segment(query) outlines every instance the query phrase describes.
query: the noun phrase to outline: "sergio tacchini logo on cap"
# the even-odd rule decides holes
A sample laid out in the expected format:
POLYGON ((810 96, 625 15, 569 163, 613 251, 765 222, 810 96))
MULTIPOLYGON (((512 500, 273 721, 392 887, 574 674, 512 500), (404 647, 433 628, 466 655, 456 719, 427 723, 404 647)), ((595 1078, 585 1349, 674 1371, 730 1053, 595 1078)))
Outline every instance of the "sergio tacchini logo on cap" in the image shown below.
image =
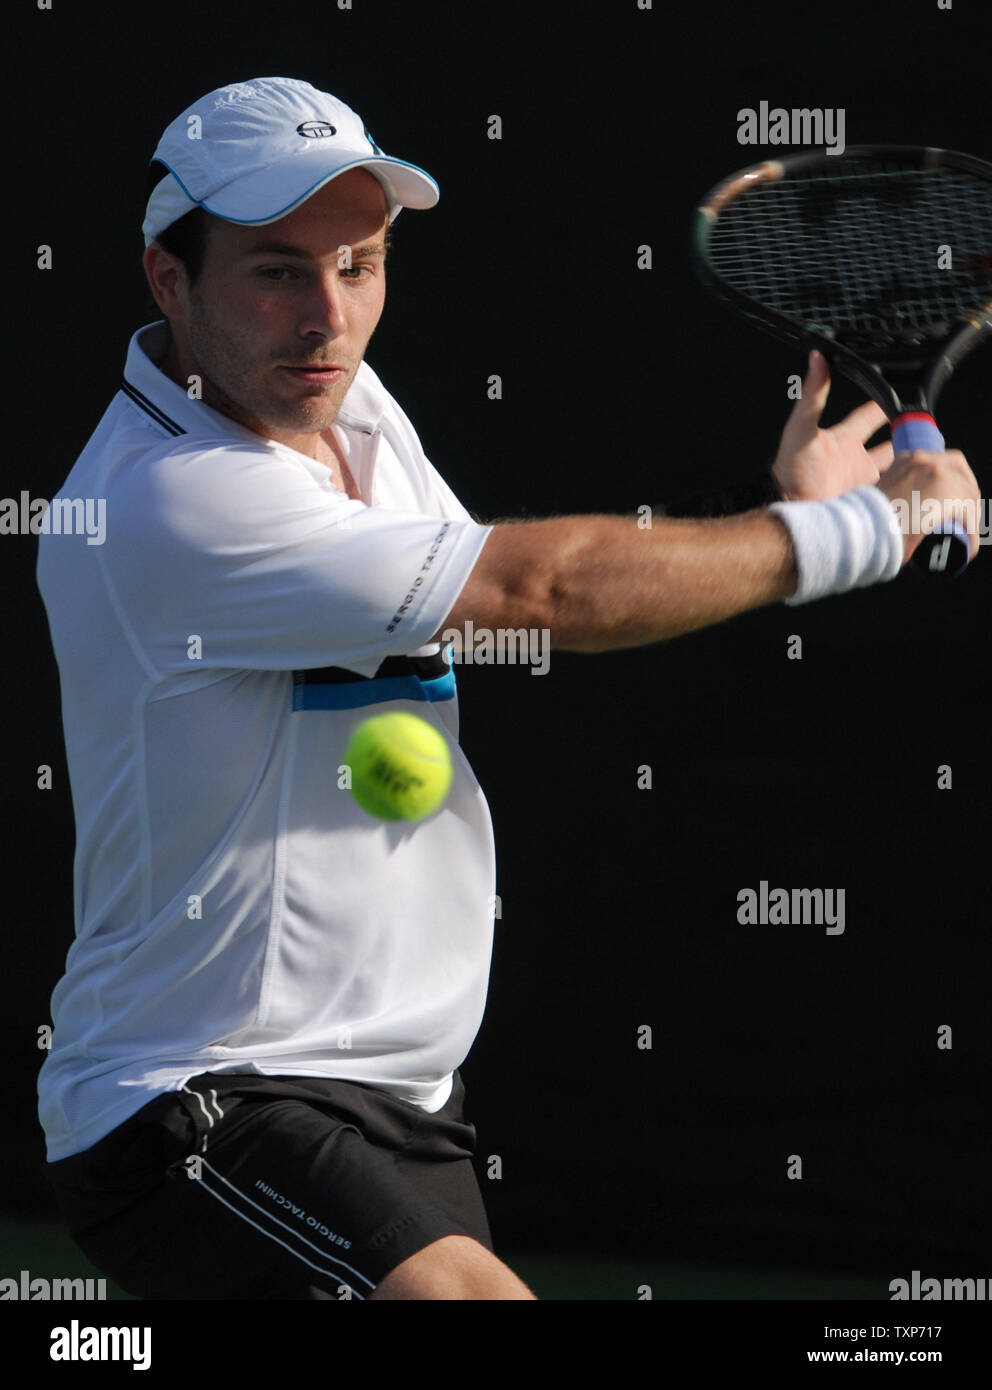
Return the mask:
POLYGON ((303 136, 310 138, 325 138, 336 134, 336 128, 328 122, 317 120, 304 122, 296 127, 297 132, 303 136))

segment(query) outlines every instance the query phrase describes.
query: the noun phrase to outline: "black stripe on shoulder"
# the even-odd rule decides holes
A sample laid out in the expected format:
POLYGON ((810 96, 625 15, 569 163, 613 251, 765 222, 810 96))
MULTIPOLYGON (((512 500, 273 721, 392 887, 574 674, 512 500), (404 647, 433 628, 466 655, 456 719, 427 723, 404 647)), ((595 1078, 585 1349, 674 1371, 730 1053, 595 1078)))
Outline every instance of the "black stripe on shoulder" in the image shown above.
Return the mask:
POLYGON ((121 388, 126 395, 141 409, 163 428, 173 435, 181 435, 187 432, 157 407, 153 402, 123 377, 121 388))

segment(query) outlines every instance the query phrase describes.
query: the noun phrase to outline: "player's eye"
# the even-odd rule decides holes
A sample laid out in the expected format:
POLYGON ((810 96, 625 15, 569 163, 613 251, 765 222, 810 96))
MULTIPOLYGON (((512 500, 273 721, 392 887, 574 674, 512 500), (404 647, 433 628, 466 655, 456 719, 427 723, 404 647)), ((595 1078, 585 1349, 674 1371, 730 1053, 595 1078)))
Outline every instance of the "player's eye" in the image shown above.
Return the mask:
POLYGON ((291 276, 297 273, 292 268, 285 266, 263 267, 259 269, 259 275, 273 283, 280 283, 284 282, 283 277, 291 276))

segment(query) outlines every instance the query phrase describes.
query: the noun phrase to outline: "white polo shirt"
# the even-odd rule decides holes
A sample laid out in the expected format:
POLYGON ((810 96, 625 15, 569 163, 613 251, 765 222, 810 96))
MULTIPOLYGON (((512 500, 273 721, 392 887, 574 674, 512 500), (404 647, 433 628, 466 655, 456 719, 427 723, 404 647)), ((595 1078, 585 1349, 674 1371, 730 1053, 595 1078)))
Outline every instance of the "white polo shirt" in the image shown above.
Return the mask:
POLYGON ((334 428, 363 500, 349 499, 336 489, 327 466, 249 431, 189 395, 155 366, 165 347, 164 325, 155 323, 132 338, 122 386, 57 496, 106 500, 106 532, 102 545, 81 534, 41 534, 37 573, 60 673, 63 724, 76 826, 73 945, 53 997, 53 1040, 39 1077, 40 1112, 51 1162, 88 1148, 157 1095, 206 1070, 331 1077, 368 1083, 432 1112, 442 1107, 482 1020, 491 960, 496 871, 491 816, 478 782, 460 749, 454 669, 430 638, 443 624, 493 528, 475 523, 426 458, 412 425, 367 364, 361 365, 334 428), (375 821, 338 782, 350 732, 371 713, 413 711, 437 727, 450 743, 456 774, 441 812, 421 823, 375 821))

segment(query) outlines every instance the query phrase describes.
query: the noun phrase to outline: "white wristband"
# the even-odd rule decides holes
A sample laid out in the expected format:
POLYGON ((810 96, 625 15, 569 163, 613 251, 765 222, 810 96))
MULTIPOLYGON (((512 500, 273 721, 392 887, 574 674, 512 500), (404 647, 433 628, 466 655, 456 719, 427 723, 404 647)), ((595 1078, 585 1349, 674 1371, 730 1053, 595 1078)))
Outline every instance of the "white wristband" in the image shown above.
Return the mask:
POLYGON ((784 602, 792 606, 893 579, 904 562, 904 540, 896 510, 882 491, 868 484, 827 500, 773 503, 767 510, 779 516, 791 534, 799 580, 796 592, 784 602))

